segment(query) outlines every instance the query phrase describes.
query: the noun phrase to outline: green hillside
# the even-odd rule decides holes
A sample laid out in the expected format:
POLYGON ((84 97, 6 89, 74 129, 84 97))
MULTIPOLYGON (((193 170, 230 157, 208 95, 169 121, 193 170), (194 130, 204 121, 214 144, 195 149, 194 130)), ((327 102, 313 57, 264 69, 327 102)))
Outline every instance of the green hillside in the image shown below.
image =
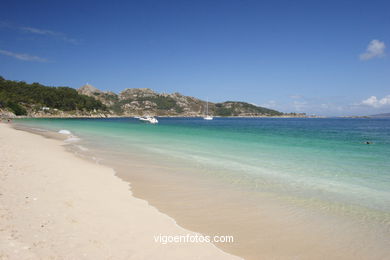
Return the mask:
POLYGON ((27 115, 27 110, 31 109, 36 110, 40 109, 43 107, 47 107, 64 111, 73 111, 77 110, 81 111, 106 110, 106 107, 99 101, 91 97, 79 94, 75 89, 67 87, 50 87, 42 85, 38 83, 28 84, 22 81, 18 81, 6 80, 2 77, 0 77, 0 108, 6 108, 18 115, 27 115))
POLYGON ((216 103, 215 106, 215 114, 221 116, 233 116, 256 115, 279 116, 284 114, 280 112, 275 110, 274 110, 258 106, 244 102, 232 101, 225 101, 227 102, 220 103, 216 103))

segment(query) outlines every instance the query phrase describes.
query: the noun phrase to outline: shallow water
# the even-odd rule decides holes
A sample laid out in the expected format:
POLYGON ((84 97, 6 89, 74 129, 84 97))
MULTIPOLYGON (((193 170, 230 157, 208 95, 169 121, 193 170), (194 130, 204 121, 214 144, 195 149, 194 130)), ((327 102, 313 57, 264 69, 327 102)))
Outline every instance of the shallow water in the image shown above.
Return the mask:
POLYGON ((390 119, 270 119, 218 118, 212 121, 200 119, 170 118, 160 118, 158 125, 144 124, 135 119, 122 118, 118 119, 23 119, 16 122, 32 127, 57 131, 68 130, 82 139, 73 143, 71 149, 81 155, 95 158, 115 168, 121 177, 130 181, 135 195, 146 199, 159 209, 175 218, 178 224, 196 231, 211 234, 234 235, 236 243, 216 245, 227 251, 252 259, 266 258, 287 259, 316 259, 333 257, 337 259, 358 258, 381 259, 390 253, 390 119))

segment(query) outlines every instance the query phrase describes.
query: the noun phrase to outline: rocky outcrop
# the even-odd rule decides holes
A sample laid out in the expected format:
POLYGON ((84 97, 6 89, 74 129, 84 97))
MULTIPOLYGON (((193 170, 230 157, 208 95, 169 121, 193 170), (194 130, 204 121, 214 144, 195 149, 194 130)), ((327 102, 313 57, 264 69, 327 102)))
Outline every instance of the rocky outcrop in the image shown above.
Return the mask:
MULTIPOLYGON (((183 95, 179 93, 160 93, 148 88, 129 88, 122 91, 118 94, 111 92, 103 92, 96 88, 90 85, 84 85, 77 91, 81 94, 93 97, 106 105, 112 114, 128 116, 154 115, 161 116, 201 116, 205 114, 206 102, 197 98, 183 95)), ((209 114, 216 116, 278 116, 283 114, 280 112, 243 102, 228 101, 223 103, 215 103, 209 102, 209 114)))
POLYGON ((119 93, 119 100, 133 100, 140 99, 144 98, 155 97, 159 95, 158 93, 148 88, 128 88, 119 93))
POLYGON ((0 109, 0 118, 14 118, 17 116, 14 113, 6 109, 0 109))
POLYGON ((105 105, 109 107, 114 105, 118 100, 118 95, 113 92, 108 91, 104 92, 100 90, 89 84, 86 84, 78 89, 77 92, 80 94, 92 97, 100 101, 105 105))
POLYGON ((89 84, 85 84, 87 85, 84 85, 77 90, 79 94, 81 94, 89 96, 93 96, 95 92, 96 93, 103 93, 103 92, 93 86, 89 84))

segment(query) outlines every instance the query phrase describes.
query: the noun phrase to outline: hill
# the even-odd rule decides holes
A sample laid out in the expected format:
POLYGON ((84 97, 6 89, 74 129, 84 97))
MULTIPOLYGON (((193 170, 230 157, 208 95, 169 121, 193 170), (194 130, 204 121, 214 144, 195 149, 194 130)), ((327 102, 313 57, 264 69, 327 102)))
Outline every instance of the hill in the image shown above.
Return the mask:
POLYGON ((38 83, 28 84, 22 81, 16 81, 6 80, 0 76, 0 109, 12 112, 16 115, 44 115, 67 113, 78 115, 90 115, 99 111, 106 111, 106 106, 96 99, 86 95, 79 94, 75 89, 67 87, 52 87, 44 86, 38 83))
MULTIPOLYGON (((105 92, 98 89, 88 84, 81 87, 77 90, 69 87, 50 87, 35 83, 29 84, 22 81, 11 81, 0 77, 0 113, 7 117, 13 115, 25 115, 35 117, 85 117, 130 116, 154 115, 159 116, 181 116, 188 117, 203 116, 205 113, 206 102, 197 98, 183 95, 179 93, 159 93, 147 88, 135 88, 125 89, 118 94, 109 91, 105 92)), ((258 106, 244 102, 230 101, 219 103, 209 102, 209 114, 215 116, 283 116, 284 114, 278 111, 258 106)))
MULTIPOLYGON (((186 96, 179 93, 174 93, 170 94, 164 93, 159 93, 147 88, 132 88, 121 91, 118 95, 112 92, 103 92, 90 85, 85 85, 78 89, 79 94, 87 95, 100 101, 104 104, 115 114, 133 116, 151 115, 166 116, 201 116, 205 114, 206 101, 201 100, 194 97, 186 96)), ((222 103, 215 103, 209 102, 209 114, 216 116, 280 116, 284 114, 278 111, 257 106, 244 102, 227 101, 222 103)))

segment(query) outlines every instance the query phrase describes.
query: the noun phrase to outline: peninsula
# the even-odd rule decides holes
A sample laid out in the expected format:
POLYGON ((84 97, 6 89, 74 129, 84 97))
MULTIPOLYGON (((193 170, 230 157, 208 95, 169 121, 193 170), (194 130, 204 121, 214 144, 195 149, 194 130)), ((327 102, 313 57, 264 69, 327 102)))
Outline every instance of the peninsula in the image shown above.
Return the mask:
MULTIPOLYGON (((0 115, 7 117, 23 116, 34 117, 125 117, 149 115, 158 116, 195 117, 204 115, 205 111, 206 101, 193 97, 183 95, 179 93, 159 93, 147 88, 128 88, 122 91, 118 94, 108 91, 104 92, 88 84, 76 89, 68 87, 50 87, 35 83, 29 84, 25 82, 8 80, 0 77, 0 115)), ((217 103, 209 102, 209 113, 214 116, 262 117, 305 117, 305 114, 297 113, 291 113, 287 114, 271 109, 251 104, 246 102, 232 101, 217 103)))

